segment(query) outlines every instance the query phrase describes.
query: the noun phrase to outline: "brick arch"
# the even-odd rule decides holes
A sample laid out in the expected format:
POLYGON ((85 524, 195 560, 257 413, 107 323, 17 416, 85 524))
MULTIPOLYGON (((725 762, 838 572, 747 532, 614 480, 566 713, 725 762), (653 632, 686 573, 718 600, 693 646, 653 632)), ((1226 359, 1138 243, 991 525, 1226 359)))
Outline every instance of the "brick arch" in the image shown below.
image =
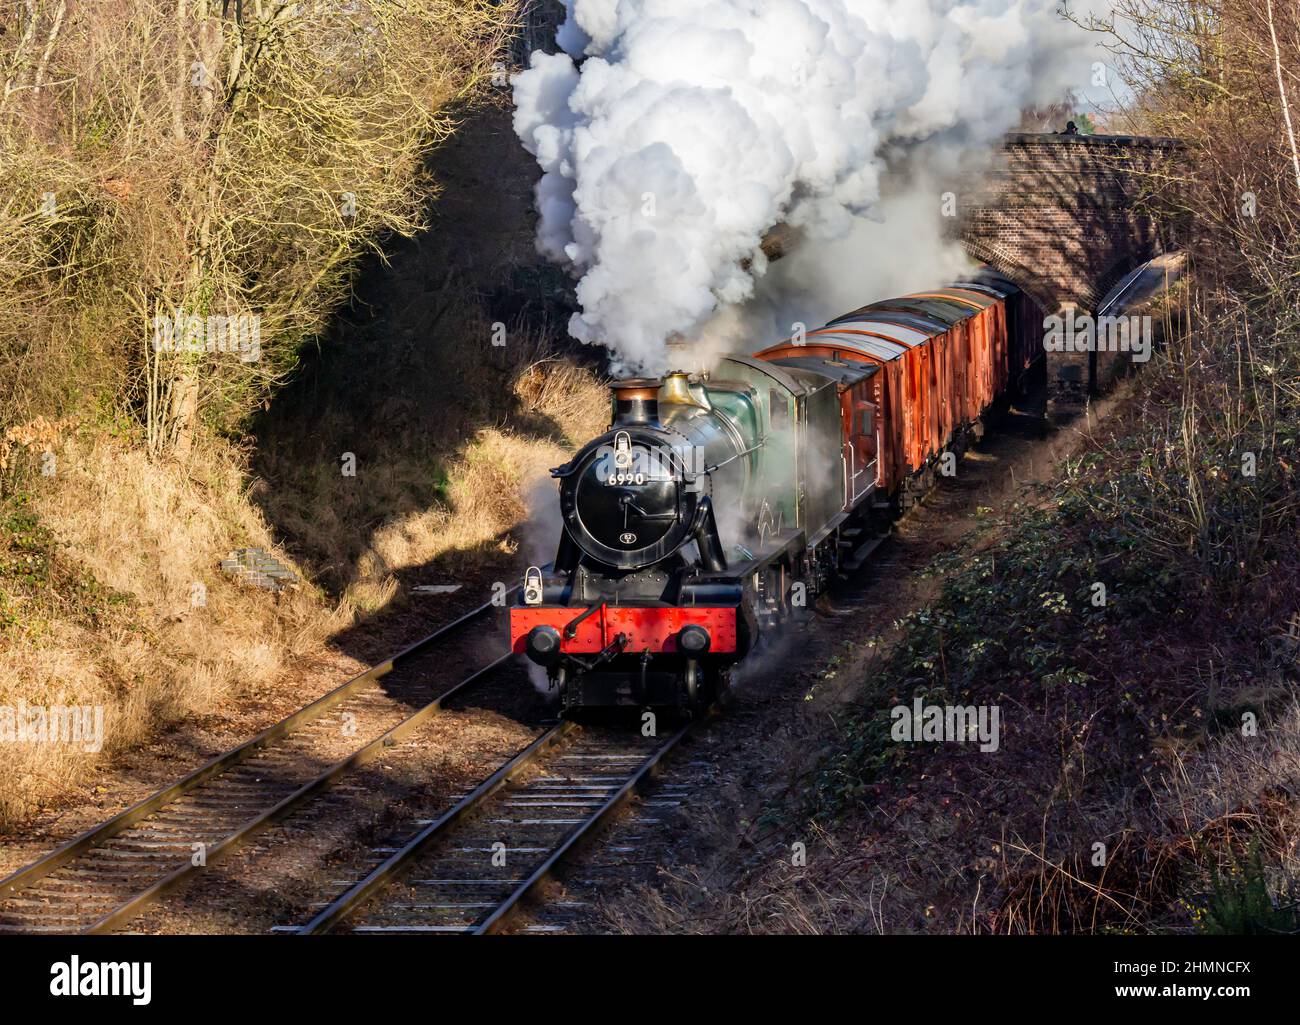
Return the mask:
POLYGON ((978 238, 964 238, 959 241, 962 249, 974 260, 991 268, 1011 281, 1032 299, 1044 311, 1050 313, 1059 308, 1060 304, 1050 283, 1042 279, 1003 248, 978 238))

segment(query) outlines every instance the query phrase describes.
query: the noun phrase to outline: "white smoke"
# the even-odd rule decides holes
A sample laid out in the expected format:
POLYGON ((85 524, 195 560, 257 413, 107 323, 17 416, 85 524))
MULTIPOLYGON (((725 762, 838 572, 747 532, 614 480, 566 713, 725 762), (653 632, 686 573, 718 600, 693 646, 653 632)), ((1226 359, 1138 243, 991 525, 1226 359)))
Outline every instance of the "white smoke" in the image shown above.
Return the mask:
POLYGON ((801 247, 769 267, 766 274, 756 281, 755 295, 743 305, 719 308, 694 333, 693 357, 684 368, 693 371, 711 368, 722 353, 753 351, 794 334, 801 326, 811 332, 833 318, 877 300, 942 286, 960 279, 975 268, 962 249, 942 233, 940 207, 941 188, 923 168, 913 167, 901 191, 883 194, 872 216, 854 217, 845 233, 801 247))
MULTIPOLYGON (((537 188, 540 251, 574 269, 581 311, 569 324, 575 338, 611 347, 621 368, 656 373, 666 369, 665 339, 727 336, 755 327, 754 314, 777 323, 803 306, 817 321, 908 287, 940 283, 945 272, 962 264, 938 228, 942 184, 956 172, 989 157, 999 136, 1016 124, 1022 107, 1041 106, 1088 85, 1100 55, 1091 36, 1057 15, 1057 0, 565 0, 568 16, 558 33, 562 54, 534 53, 531 68, 515 78, 516 132, 545 172, 537 188), (780 221, 797 226, 805 237, 799 253, 767 281, 768 263, 759 247, 763 235, 780 221)), ((1100 12, 1107 0, 1082 0, 1078 13, 1100 12)))

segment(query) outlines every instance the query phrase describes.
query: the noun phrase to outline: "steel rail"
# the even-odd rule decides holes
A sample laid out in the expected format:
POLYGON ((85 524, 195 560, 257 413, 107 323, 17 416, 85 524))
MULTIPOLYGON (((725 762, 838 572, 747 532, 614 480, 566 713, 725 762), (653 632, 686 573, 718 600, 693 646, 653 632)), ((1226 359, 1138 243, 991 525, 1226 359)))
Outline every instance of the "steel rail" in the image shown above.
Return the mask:
MULTIPOLYGON (((123 811, 0 881, 0 899, 13 895, 181 798, 202 783, 248 760, 251 756, 313 721, 364 687, 385 677, 399 665, 421 653, 440 640, 489 614, 496 604, 487 602, 409 646, 390 658, 370 668, 238 746, 217 756, 177 781, 123 811)), ((447 700, 450 692, 436 700, 447 700)), ((459 690, 464 684, 463 680, 453 691, 459 690)))
POLYGON ((473 930, 473 935, 487 935, 499 932, 509 918, 527 898, 531 896, 550 875, 556 865, 596 832, 628 798, 656 774, 661 761, 698 722, 693 720, 683 726, 649 756, 613 795, 580 824, 576 826, 539 866, 473 930))
MULTIPOLYGON (((507 762, 437 819, 430 823, 367 875, 296 931, 296 935, 320 935, 330 931, 371 901, 379 892, 405 875, 424 852, 456 823, 511 781, 525 766, 535 762, 565 738, 571 739, 580 729, 566 720, 553 728, 507 762)), ((486 919, 469 930, 474 935, 490 934, 499 930, 508 918, 549 876, 557 864, 594 835, 600 826, 656 773, 661 761, 701 719, 686 724, 648 755, 631 775, 596 809, 562 838, 540 865, 494 908, 486 919)))
POLYGON ((398 878, 425 849, 451 826, 505 785, 522 769, 578 729, 571 721, 564 721, 555 726, 522 750, 435 820, 427 825, 399 849, 297 931, 297 935, 324 934, 365 904, 373 895, 398 878))
POLYGON ((266 811, 249 820, 207 851, 202 864, 195 864, 193 860, 180 866, 81 932, 85 934, 104 934, 119 928, 147 906, 198 872, 238 849, 247 840, 267 825, 285 816, 313 794, 390 748, 436 712, 448 701, 514 657, 512 651, 473 673, 396 725, 335 764, 266 811))

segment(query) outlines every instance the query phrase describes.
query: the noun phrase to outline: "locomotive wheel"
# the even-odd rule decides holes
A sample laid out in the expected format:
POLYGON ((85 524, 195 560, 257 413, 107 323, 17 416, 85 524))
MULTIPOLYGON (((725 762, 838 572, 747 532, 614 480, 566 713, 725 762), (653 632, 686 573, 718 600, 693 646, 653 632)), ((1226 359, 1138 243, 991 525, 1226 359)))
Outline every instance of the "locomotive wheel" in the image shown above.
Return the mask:
POLYGON ((686 703, 688 707, 697 707, 699 703, 701 686, 704 674, 698 663, 693 661, 688 663, 683 673, 683 684, 685 691, 686 703))
POLYGON ((712 706, 726 690, 730 681, 730 671, 710 666, 695 666, 694 671, 694 684, 693 691, 685 673, 691 673, 689 666, 683 675, 683 686, 686 696, 686 710, 692 714, 698 714, 712 706))

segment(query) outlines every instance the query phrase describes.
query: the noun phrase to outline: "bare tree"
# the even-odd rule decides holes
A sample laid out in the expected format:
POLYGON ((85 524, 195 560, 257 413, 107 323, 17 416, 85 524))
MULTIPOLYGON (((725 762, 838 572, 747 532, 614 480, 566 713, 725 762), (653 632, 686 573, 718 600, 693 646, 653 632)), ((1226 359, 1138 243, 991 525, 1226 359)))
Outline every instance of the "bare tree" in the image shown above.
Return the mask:
MULTIPOLYGON (((0 366, 31 376, 81 363, 115 384, 121 402, 139 411, 151 451, 185 454, 200 416, 222 430, 236 426, 295 362, 300 344, 318 332, 343 297, 356 259, 391 235, 416 231, 434 186, 425 176, 423 154, 453 130, 456 108, 492 74, 513 29, 517 5, 486 0, 316 0, 312 2, 200 0, 25 0, 14 10, 15 30, 0 39, 0 181, 0 366), (59 345, 76 344, 80 357, 59 355, 59 345)), ((0 415, 58 387, 34 382, 0 398, 0 415)))

